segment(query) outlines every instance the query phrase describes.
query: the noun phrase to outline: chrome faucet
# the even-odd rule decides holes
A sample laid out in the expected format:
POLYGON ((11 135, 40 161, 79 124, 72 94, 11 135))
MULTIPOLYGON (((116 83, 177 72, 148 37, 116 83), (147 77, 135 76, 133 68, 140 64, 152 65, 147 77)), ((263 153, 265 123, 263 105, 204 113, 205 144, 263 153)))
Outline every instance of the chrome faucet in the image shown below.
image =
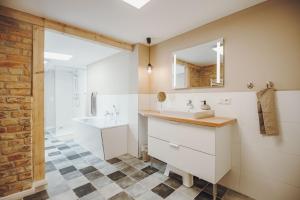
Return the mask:
POLYGON ((113 114, 115 115, 116 119, 118 118, 120 113, 116 106, 114 104, 113 106, 113 114))
POLYGON ((189 113, 191 109, 192 110, 194 107, 194 106, 192 102, 192 100, 188 100, 188 103, 187 101, 186 106, 188 107, 188 111, 189 113))
POLYGON ((109 119, 112 120, 118 121, 118 120, 120 113, 119 109, 114 105, 112 106, 112 110, 108 111, 110 110, 106 110, 104 114, 105 117, 109 116, 109 119))
POLYGON ((107 116, 112 116, 113 114, 113 113, 106 110, 104 114, 105 118, 107 116))

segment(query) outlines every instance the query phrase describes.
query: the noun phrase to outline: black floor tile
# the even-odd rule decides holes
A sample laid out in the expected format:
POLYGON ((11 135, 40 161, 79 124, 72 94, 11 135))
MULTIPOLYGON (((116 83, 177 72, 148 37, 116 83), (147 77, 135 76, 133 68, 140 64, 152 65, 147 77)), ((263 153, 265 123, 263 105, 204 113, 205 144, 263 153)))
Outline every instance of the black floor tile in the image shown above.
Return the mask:
POLYGON ((72 150, 68 151, 63 151, 62 153, 66 156, 72 156, 77 154, 77 152, 75 151, 70 151, 72 150))
POLYGON ((64 144, 60 144, 55 146, 58 148, 65 147, 68 145, 64 144))
POLYGON ((116 181, 116 182, 120 187, 124 189, 136 183, 137 182, 133 179, 127 176, 125 177, 124 177, 116 181))
POLYGON ((79 170, 81 173, 85 175, 86 174, 93 172, 97 170, 96 168, 92 166, 87 166, 89 167, 86 167, 82 169, 79 170))
POLYGON ((159 171, 159 170, 153 167, 149 166, 146 167, 141 170, 150 175, 158 171, 159 171))
POLYGON ((163 198, 165 198, 170 195, 170 194, 174 192, 174 189, 162 183, 160 184, 154 188, 153 187, 152 192, 153 192, 157 194, 163 198))
POLYGON ((90 193, 91 193, 97 189, 90 183, 88 183, 86 184, 81 186, 74 189, 73 190, 76 195, 80 198, 90 193))
POLYGON ((173 189, 177 189, 178 188, 182 185, 182 181, 180 181, 176 179, 172 178, 168 178, 164 183, 169 186, 173 188, 173 189))
POLYGON ((194 176, 193 178, 194 186, 199 188, 202 189, 208 185, 208 182, 204 180, 200 179, 199 178, 194 176))
MULTIPOLYGON (((217 185, 217 196, 220 198, 222 198, 226 192, 227 190, 227 188, 223 186, 219 185, 217 185)), ((210 182, 208 185, 208 186, 205 187, 204 190, 206 193, 212 194, 213 190, 213 186, 210 182)))
POLYGON ((113 164, 121 161, 121 160, 117 158, 113 158, 105 161, 109 162, 107 163, 113 164))
POLYGON ((117 171, 111 174, 107 175, 111 180, 116 181, 126 176, 125 174, 120 171, 117 171))
POLYGON ((68 146, 72 147, 79 147, 81 145, 77 144, 73 144, 68 146))
POLYGON ((72 172, 78 170, 73 166, 68 166, 70 167, 63 168, 59 170, 61 174, 62 175, 72 172))
POLYGON ((53 160, 52 161, 53 164, 58 164, 66 161, 68 160, 64 158, 61 158, 53 160))
POLYGON ((59 150, 63 150, 70 149, 70 147, 68 146, 64 146, 62 147, 58 147, 59 150))
POLYGON ((61 152, 59 151, 54 152, 48 153, 48 156, 56 156, 61 154, 61 152))
POLYGON ((74 155, 68 156, 66 157, 70 160, 73 160, 81 157, 79 156, 81 155, 76 154, 74 155))
POLYGON ((45 200, 49 198, 48 194, 46 190, 39 192, 32 195, 30 195, 26 197, 23 198, 23 200, 45 200))
POLYGON ((105 175, 102 174, 102 173, 97 170, 95 171, 94 171, 90 173, 84 175, 88 180, 92 181, 105 175))
POLYGON ((68 181, 79 177, 82 176, 83 176, 80 172, 76 170, 77 171, 73 171, 69 173, 67 173, 61 176, 65 177, 63 178, 68 181))
POLYGON ((139 181, 147 177, 148 176, 150 176, 148 174, 142 171, 138 171, 134 173, 129 175, 129 176, 138 181, 139 181))
POLYGON ((50 161, 49 161, 45 163, 46 165, 45 169, 47 173, 48 172, 55 171, 56 169, 55 165, 50 161))
MULTIPOLYGON (((195 200, 213 200, 213 196, 205 192, 202 192, 198 194, 194 199, 195 200)), ((217 200, 222 200, 219 198, 217 198, 217 200)))
POLYGON ((112 197, 111 197, 107 200, 134 200, 132 197, 125 192, 121 192, 117 194, 112 197))
POLYGON ((44 150, 49 150, 54 149, 57 147, 55 146, 49 146, 44 148, 46 149, 44 150))
POLYGON ((88 151, 86 152, 80 153, 80 156, 83 157, 88 155, 92 155, 92 153, 88 151))
POLYGON ((70 140, 66 140, 65 143, 74 143, 74 140, 72 139, 68 139, 70 140))
POLYGON ((122 172, 128 175, 132 174, 138 171, 137 169, 131 166, 128 166, 123 169, 121 169, 122 172))
POLYGON ((181 182, 182 182, 182 176, 179 175, 171 171, 170 170, 169 177, 177 180, 181 182))

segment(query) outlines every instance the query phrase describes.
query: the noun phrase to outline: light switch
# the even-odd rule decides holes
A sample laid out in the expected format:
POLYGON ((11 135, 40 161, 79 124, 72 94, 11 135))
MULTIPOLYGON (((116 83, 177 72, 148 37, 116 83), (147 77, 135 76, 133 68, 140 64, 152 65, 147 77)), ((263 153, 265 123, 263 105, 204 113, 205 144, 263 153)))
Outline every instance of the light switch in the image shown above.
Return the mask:
POLYGON ((221 98, 219 102, 219 104, 226 105, 230 105, 231 103, 231 98, 221 98))

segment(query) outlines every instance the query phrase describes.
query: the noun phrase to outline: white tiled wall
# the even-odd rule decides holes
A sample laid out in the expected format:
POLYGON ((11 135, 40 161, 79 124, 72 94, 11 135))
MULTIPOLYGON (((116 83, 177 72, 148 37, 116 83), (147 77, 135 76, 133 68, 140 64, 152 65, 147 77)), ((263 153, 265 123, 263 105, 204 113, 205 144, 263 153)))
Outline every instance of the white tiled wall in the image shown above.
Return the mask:
POLYGON ((106 111, 111 112, 113 112, 113 105, 115 105, 120 114, 119 117, 120 117, 120 121, 124 121, 127 122, 128 120, 128 94, 112 95, 106 95, 98 94, 97 97, 97 116, 101 118, 104 117, 106 111))
POLYGON ((119 112, 119 120, 123 122, 128 122, 128 153, 129 153, 135 156, 138 156, 138 95, 136 94, 116 94, 106 95, 98 94, 97 97, 97 116, 101 118, 105 117, 104 115, 106 111, 111 112, 113 111, 113 106, 114 104, 119 112))
MULTIPOLYGON (((191 99, 195 107, 195 111, 199 110, 202 100, 207 100, 207 103, 216 111, 216 115, 221 116, 235 117, 238 121, 234 128, 232 135, 232 170, 222 179, 220 183, 228 187, 257 199, 262 200, 300 200, 300 91, 277 91, 276 98, 278 114, 278 121, 280 129, 280 136, 264 136, 259 133, 259 126, 256 103, 256 96, 255 92, 234 92, 190 93, 177 93, 167 94, 167 99, 163 106, 163 110, 186 111, 186 104, 187 100, 191 99), (219 103, 222 98, 228 98, 232 101, 230 105, 224 105, 219 103)), ((138 102, 143 109, 152 109, 159 110, 161 104, 157 103, 155 94, 150 94, 147 99, 146 95, 140 95, 139 99, 144 102, 138 102)))

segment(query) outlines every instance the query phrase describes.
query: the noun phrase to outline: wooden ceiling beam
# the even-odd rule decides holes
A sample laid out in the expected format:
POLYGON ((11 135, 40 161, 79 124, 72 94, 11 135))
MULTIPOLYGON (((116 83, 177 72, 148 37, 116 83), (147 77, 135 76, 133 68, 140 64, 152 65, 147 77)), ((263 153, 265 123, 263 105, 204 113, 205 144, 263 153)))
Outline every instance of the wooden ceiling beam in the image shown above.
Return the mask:
POLYGON ((93 41, 94 41, 110 46, 131 51, 133 50, 133 45, 126 42, 121 41, 104 35, 90 31, 70 25, 65 24, 60 22, 37 16, 24 12, 10 8, 2 6, 0 6, 0 15, 16 19, 22 21, 54 30, 64 33, 69 34, 76 36, 93 41))

